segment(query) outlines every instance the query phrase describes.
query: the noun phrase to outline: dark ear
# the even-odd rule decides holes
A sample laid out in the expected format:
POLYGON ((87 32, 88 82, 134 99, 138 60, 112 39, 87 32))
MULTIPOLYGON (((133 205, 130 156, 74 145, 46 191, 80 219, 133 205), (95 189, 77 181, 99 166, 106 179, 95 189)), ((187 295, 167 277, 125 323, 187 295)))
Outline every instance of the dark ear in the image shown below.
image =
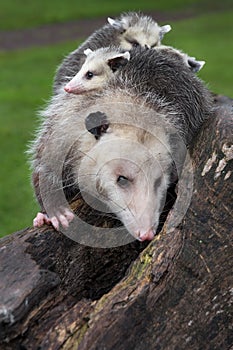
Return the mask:
POLYGON ((126 65, 130 58, 130 54, 127 50, 127 52, 114 56, 110 59, 108 59, 107 63, 113 72, 114 72, 121 67, 125 65, 126 65))
POLYGON ((105 114, 99 111, 98 111, 94 113, 91 113, 86 117, 85 122, 86 129, 92 134, 94 135, 97 140, 99 139, 102 134, 106 132, 109 126, 109 123, 105 114))
POLYGON ((198 61, 193 57, 188 57, 188 65, 191 71, 195 73, 199 72, 203 67, 205 63, 205 61, 198 61))

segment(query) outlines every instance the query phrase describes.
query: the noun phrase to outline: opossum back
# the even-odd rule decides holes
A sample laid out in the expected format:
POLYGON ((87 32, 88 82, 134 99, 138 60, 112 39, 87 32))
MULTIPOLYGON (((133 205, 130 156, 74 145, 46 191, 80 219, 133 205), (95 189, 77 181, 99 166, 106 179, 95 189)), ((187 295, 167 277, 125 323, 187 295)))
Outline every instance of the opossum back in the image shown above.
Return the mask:
POLYGON ((86 49, 96 50, 102 47, 106 47, 114 44, 117 45, 119 44, 118 36, 120 32, 120 29, 115 28, 110 25, 111 24, 107 24, 101 28, 97 30, 80 46, 66 57, 58 68, 55 75, 54 82, 54 92, 57 92, 60 86, 72 79, 79 70, 85 61, 86 57, 83 52, 86 49))
POLYGON ((161 101, 161 110, 168 114, 169 119, 172 124, 182 131, 188 142, 204 120, 208 118, 212 110, 212 98, 210 93, 205 85, 184 63, 182 57, 174 52, 168 52, 157 49, 150 50, 138 48, 130 51, 131 58, 127 64, 121 69, 109 83, 109 87, 120 87, 144 99, 149 105, 158 109, 161 101))

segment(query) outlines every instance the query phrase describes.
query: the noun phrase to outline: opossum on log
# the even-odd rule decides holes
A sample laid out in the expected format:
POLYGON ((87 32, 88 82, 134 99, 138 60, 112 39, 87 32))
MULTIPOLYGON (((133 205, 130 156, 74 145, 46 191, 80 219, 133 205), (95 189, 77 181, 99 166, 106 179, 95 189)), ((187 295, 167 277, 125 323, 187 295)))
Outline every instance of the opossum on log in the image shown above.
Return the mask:
POLYGON ((58 229, 60 224, 67 229, 74 216, 68 205, 80 191, 87 197, 90 195, 90 205, 97 202, 104 203, 121 221, 130 233, 139 240, 151 240, 156 232, 159 216, 163 208, 166 191, 172 180, 174 164, 182 167, 185 151, 203 122, 212 113, 212 107, 210 93, 199 78, 185 65, 182 57, 172 50, 151 50, 138 48, 133 50, 132 57, 125 66, 121 68, 103 91, 89 96, 68 94, 62 91, 52 99, 49 105, 42 114, 45 118, 44 122, 31 150, 32 156, 33 180, 36 193, 42 208, 48 215, 39 213, 34 222, 35 227, 50 222, 58 229))

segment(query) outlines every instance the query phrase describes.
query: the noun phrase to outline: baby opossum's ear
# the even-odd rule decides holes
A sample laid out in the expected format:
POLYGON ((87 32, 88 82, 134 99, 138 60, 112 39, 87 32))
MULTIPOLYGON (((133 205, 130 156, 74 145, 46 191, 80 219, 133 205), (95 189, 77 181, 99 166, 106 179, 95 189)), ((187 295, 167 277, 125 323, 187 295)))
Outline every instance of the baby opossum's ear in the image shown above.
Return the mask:
POLYGON ((195 73, 199 72, 203 67, 205 65, 205 61, 198 61, 194 58, 196 57, 188 57, 188 64, 191 71, 195 73))
POLYGON ((106 132, 109 126, 109 123, 105 114, 99 111, 98 111, 94 113, 91 113, 86 117, 85 122, 86 129, 92 134, 95 136, 96 140, 98 140, 101 136, 102 134, 106 132))
POLYGON ((108 65, 114 73, 119 67, 126 65, 130 58, 130 54, 127 50, 127 52, 120 54, 117 55, 112 57, 113 58, 108 59, 107 63, 108 65))
POLYGON ((113 19, 109 17, 107 19, 109 24, 115 28, 117 29, 121 29, 122 27, 122 26, 121 22, 113 19))
POLYGON ((87 56, 91 54, 93 51, 92 50, 88 48, 89 49, 84 50, 84 54, 87 56))
POLYGON ((160 40, 164 37, 164 35, 170 31, 171 30, 171 26, 169 25, 165 25, 161 27, 160 28, 159 36, 160 40))

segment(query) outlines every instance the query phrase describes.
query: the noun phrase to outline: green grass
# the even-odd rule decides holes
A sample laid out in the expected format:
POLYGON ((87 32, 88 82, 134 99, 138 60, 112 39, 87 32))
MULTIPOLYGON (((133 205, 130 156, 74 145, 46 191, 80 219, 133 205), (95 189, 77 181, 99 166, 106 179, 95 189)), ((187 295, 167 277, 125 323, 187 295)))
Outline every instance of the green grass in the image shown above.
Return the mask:
MULTIPOLYGON (((1 150, 0 193, 0 235, 4 235, 31 225, 32 220, 38 208, 34 200, 30 184, 29 168, 25 152, 28 143, 33 137, 33 132, 38 124, 36 116, 36 111, 43 106, 51 94, 52 81, 56 67, 65 55, 77 46, 77 42, 71 42, 54 46, 30 49, 20 51, 0 53, 1 76, 0 83, 0 128, 1 150)), ((212 91, 233 97, 233 71, 231 65, 233 54, 233 27, 232 23, 233 11, 214 15, 205 15, 198 18, 171 23, 173 29, 166 37, 165 43, 180 48, 201 60, 203 59, 207 62, 199 76, 207 82, 212 91)))
POLYGON ((221 2, 218 0, 155 0, 121 0, 115 1, 103 0, 99 0, 95 3, 89 0, 82 2, 79 0, 42 0, 38 1, 20 0, 12 0, 8 1, 4 0, 0 0, 0 29, 15 29, 29 27, 34 27, 43 24, 63 22, 80 18, 87 18, 99 16, 111 16, 123 11, 136 10, 178 11, 192 8, 195 11, 207 11, 210 9, 232 6, 232 0, 222 0, 221 2))
POLYGON ((1 74, 0 87, 0 120, 1 158, 0 185, 0 236, 14 231, 30 225, 37 209, 37 205, 33 198, 33 192, 30 185, 30 176, 29 167, 27 163, 27 157, 25 153, 29 140, 32 140, 34 131, 38 123, 37 110, 43 106, 51 93, 51 86, 55 68, 62 58, 62 52, 69 52, 72 45, 69 44, 55 47, 50 47, 33 49, 8 53, 0 53, 1 74))
POLYGON ((199 74, 200 77, 207 82, 210 89, 215 92, 227 95, 233 98, 233 72, 232 68, 233 46, 233 20, 233 11, 210 15, 204 15, 198 18, 176 22, 171 25, 173 29, 166 37, 166 43, 178 48, 194 56, 198 59, 206 61, 206 64, 199 74))

